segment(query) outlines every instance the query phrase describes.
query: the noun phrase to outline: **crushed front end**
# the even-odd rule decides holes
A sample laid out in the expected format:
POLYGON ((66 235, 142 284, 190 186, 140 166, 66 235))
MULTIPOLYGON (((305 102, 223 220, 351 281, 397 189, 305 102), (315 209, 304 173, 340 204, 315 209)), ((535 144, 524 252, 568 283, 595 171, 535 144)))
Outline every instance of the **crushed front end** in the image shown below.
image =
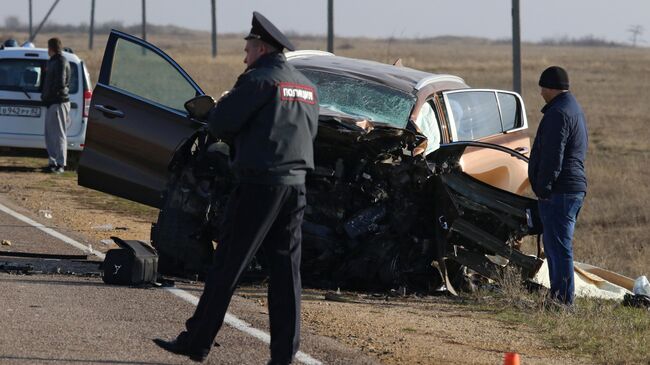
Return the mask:
MULTIPOLYGON (((476 180, 462 171, 459 160, 468 145, 499 149, 508 154, 517 154, 503 147, 472 142, 443 145, 425 158, 414 152, 425 138, 414 132, 334 115, 322 115, 315 147, 315 169, 307 178, 307 206, 304 217, 302 275, 305 286, 365 290, 401 289, 405 291, 432 292, 444 286, 451 292, 461 286, 468 269, 485 277, 495 278, 504 262, 519 267, 525 275, 534 275, 541 262, 539 258, 522 253, 516 246, 520 239, 535 232, 536 201, 501 190, 476 180)), ((167 260, 166 272, 201 274, 209 263, 214 241, 218 244, 222 208, 231 184, 227 182, 229 173, 225 159, 227 149, 214 147, 204 134, 184 145, 172 169, 172 177, 166 200, 174 203, 161 211, 161 218, 152 233, 153 243, 167 260), (166 227, 180 220, 186 225, 181 234, 166 227), (165 220, 164 210, 175 213, 165 220)), ((250 268, 249 276, 258 278, 264 273, 264 255, 261 251, 250 268)))

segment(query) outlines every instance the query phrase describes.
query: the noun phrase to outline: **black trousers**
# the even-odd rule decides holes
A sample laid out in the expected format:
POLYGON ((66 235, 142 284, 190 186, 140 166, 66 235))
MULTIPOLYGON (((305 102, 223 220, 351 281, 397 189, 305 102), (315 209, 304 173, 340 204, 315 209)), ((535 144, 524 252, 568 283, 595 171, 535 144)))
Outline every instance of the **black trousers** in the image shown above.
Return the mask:
POLYGON ((180 335, 192 350, 207 350, 211 348, 217 334, 223 323, 226 312, 241 275, 258 250, 262 245, 267 258, 270 280, 268 291, 271 343, 271 358, 277 361, 290 361, 298 350, 300 335, 300 311, 301 289, 300 267, 301 253, 301 226, 306 202, 305 185, 276 185, 240 184, 233 191, 226 208, 222 238, 216 249, 213 264, 206 277, 204 290, 194 314, 186 323, 187 330, 180 335))

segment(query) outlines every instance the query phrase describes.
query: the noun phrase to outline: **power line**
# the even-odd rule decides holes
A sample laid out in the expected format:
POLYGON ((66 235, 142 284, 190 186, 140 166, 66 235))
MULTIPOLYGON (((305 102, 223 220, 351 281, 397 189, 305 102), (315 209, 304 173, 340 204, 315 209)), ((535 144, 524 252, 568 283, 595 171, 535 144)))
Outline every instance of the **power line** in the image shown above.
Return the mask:
POLYGON ((37 34, 38 34, 49 17, 54 9, 56 7, 60 0, 55 0, 55 1, 41 22, 36 30, 33 34, 30 34, 29 41, 29 42, 33 42, 37 34))

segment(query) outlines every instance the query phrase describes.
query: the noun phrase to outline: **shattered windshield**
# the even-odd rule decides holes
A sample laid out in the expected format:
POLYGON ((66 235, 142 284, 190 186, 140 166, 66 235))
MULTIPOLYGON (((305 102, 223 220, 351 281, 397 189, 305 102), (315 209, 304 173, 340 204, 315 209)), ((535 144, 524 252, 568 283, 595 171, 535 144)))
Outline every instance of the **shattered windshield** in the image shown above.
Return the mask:
POLYGON ((320 106, 334 111, 364 118, 374 122, 385 123, 398 128, 405 128, 413 106, 415 102, 415 97, 395 89, 372 82, 356 78, 343 76, 325 72, 305 69, 300 71, 316 85, 320 106))

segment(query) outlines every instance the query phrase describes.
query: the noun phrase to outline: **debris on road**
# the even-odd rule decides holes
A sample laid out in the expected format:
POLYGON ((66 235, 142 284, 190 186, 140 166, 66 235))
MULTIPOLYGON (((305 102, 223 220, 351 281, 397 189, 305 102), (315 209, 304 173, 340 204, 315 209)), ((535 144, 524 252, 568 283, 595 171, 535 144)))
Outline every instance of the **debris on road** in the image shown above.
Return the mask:
POLYGON ((0 263, 0 270, 10 274, 19 274, 26 275, 32 273, 33 269, 34 269, 33 265, 29 264, 19 264, 7 262, 3 262, 5 263, 0 263))
POLYGON ((111 224, 101 224, 103 225, 92 226, 91 229, 99 231, 110 231, 114 230, 114 226, 111 224))
POLYGON ((130 240, 123 240, 117 237, 110 237, 120 248, 112 249, 107 252, 103 265, 104 274, 102 279, 106 284, 127 285, 131 285, 150 284, 156 282, 157 278, 158 258, 157 252, 150 246, 142 241, 130 240))
POLYGON ((325 293, 324 298, 326 301, 343 302, 351 302, 353 301, 349 299, 344 296, 339 292, 338 293, 334 292, 329 292, 325 293))
POLYGON ((638 295, 639 294, 650 296, 650 283, 645 275, 639 277, 635 280, 633 289, 633 293, 638 295))
POLYGON ((51 259, 55 259, 62 260, 60 259, 75 260, 87 260, 88 256, 87 255, 65 254, 57 254, 43 253, 29 252, 11 251, 13 252, 4 251, 0 251, 0 256, 17 257, 30 258, 51 259))
POLYGON ((93 259, 88 259, 87 255, 62 254, 58 254, 31 252, 11 252, 1 251, 0 255, 3 259, 0 263, 0 271, 3 271, 14 274, 58 274, 91 277, 100 277, 99 266, 101 262, 93 259))
POLYGON ((113 226, 113 225, 109 223, 110 224, 104 224, 93 226, 91 228, 92 230, 104 232, 113 231, 126 231, 130 229, 128 227, 120 226, 113 226))
MULTIPOLYGON (((617 273, 584 263, 574 261, 574 270, 575 292, 576 297, 590 297, 622 301, 626 295, 633 295, 634 280, 630 278, 617 273)), ((545 260, 531 281, 544 287, 550 288, 549 272, 547 261, 545 260)))
POLYGON ((623 306, 629 306, 639 308, 644 308, 650 311, 650 296, 645 295, 641 294, 625 294, 623 301, 623 306))
POLYGON ((2 240, 1 243, 1 245, 6 246, 11 246, 12 244, 10 240, 2 240))
POLYGON ((52 211, 50 210, 39 210, 38 213, 41 216, 47 219, 52 219, 52 211))

